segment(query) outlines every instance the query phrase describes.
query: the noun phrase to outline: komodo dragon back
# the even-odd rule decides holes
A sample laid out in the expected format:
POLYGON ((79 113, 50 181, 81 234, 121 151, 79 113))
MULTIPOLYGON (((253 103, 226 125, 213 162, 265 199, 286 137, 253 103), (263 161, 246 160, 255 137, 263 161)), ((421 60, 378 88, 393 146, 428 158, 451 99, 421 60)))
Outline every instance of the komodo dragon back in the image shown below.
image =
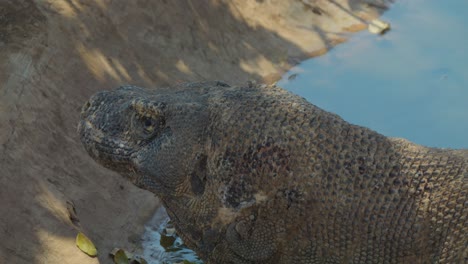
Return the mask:
POLYGON ((85 149, 100 164, 123 175, 140 187, 155 193, 162 201, 178 232, 186 244, 208 263, 467 263, 468 255, 467 221, 468 150, 437 149, 420 146, 405 140, 388 138, 366 128, 347 123, 338 116, 320 109, 301 98, 275 86, 257 85, 233 87, 221 82, 202 82, 150 90, 132 86, 123 86, 115 90, 99 92, 83 106, 79 131, 85 149))

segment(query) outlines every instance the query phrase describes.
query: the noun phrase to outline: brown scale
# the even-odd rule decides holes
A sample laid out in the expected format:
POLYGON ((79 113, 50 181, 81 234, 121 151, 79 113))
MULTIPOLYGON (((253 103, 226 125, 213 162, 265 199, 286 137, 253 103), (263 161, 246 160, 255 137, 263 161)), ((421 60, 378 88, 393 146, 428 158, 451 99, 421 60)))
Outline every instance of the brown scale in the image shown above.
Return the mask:
MULTIPOLYGON (((449 263, 463 263, 467 258, 467 199, 468 155, 466 151, 439 150, 422 147, 401 139, 390 139, 365 128, 349 124, 336 115, 323 111, 302 99, 277 87, 227 87, 216 82, 187 85, 187 89, 182 85, 177 93, 169 89, 152 93, 139 91, 131 96, 132 100, 140 93, 150 106, 152 101, 163 100, 167 109, 171 109, 171 103, 179 106, 163 120, 173 133, 183 133, 173 141, 180 144, 173 151, 153 162, 159 162, 153 169, 177 179, 177 183, 164 179, 174 190, 165 189, 161 197, 181 237, 208 263, 449 263), (199 106, 200 119, 185 107, 199 106)), ((142 184, 156 182, 151 178, 140 175, 142 184)), ((126 94, 117 97, 125 102, 126 94)))

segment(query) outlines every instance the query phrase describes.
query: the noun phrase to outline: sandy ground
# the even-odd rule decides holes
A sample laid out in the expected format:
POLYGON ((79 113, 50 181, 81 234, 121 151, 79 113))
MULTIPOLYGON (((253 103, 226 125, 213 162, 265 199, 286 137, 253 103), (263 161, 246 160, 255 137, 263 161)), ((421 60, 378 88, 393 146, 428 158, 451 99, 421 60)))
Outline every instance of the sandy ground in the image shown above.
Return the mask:
POLYGON ((218 79, 234 83, 244 83, 248 80, 274 82, 285 71, 305 58, 322 54, 334 45, 344 41, 350 32, 366 28, 365 21, 378 15, 382 10, 377 7, 386 1, 368 1, 378 5, 370 5, 360 0, 234 0, 230 1, 212 0, 162 0, 158 1, 142 0, 0 0, 0 263, 110 263, 107 253, 114 247, 122 247, 132 251, 138 249, 143 226, 160 204, 151 193, 136 188, 114 173, 100 167, 89 158, 79 143, 76 128, 81 106, 89 96, 99 90, 112 88, 124 83, 153 87, 187 81, 218 79), (94 241, 100 253, 99 258, 91 258, 79 251, 73 242, 78 231, 83 231, 94 241))

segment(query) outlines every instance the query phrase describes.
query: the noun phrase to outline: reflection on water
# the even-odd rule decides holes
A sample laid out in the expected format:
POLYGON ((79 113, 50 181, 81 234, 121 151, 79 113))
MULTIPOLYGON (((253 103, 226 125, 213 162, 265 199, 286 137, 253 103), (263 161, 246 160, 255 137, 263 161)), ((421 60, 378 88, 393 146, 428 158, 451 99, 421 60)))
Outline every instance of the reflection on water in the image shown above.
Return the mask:
POLYGON ((468 1, 452 0, 443 1, 435 0, 399 0, 383 15, 382 19, 391 23, 392 29, 386 35, 376 36, 364 31, 353 36, 349 42, 338 46, 326 55, 308 60, 291 70, 278 84, 304 97, 317 106, 338 114, 351 123, 369 127, 387 136, 406 138, 419 144, 437 147, 468 148, 468 38, 466 25, 468 25, 468 1), (299 74, 293 78, 287 78, 294 74, 299 74))

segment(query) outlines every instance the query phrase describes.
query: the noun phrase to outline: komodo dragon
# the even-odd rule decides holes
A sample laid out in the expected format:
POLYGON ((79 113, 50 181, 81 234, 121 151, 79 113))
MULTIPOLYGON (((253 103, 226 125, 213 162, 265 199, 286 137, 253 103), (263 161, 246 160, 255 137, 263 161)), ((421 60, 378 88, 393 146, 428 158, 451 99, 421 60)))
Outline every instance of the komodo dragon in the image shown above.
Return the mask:
POLYGON ((233 87, 221 82, 203 82, 153 90, 130 86, 97 93, 83 106, 79 128, 81 139, 87 151, 99 163, 126 176, 137 186, 155 193, 160 198, 183 241, 208 263, 467 263, 468 253, 467 187, 468 169, 468 150, 450 150, 423 147, 402 139, 388 138, 366 128, 347 123, 338 116, 320 109, 302 98, 275 86, 257 85, 233 87))

